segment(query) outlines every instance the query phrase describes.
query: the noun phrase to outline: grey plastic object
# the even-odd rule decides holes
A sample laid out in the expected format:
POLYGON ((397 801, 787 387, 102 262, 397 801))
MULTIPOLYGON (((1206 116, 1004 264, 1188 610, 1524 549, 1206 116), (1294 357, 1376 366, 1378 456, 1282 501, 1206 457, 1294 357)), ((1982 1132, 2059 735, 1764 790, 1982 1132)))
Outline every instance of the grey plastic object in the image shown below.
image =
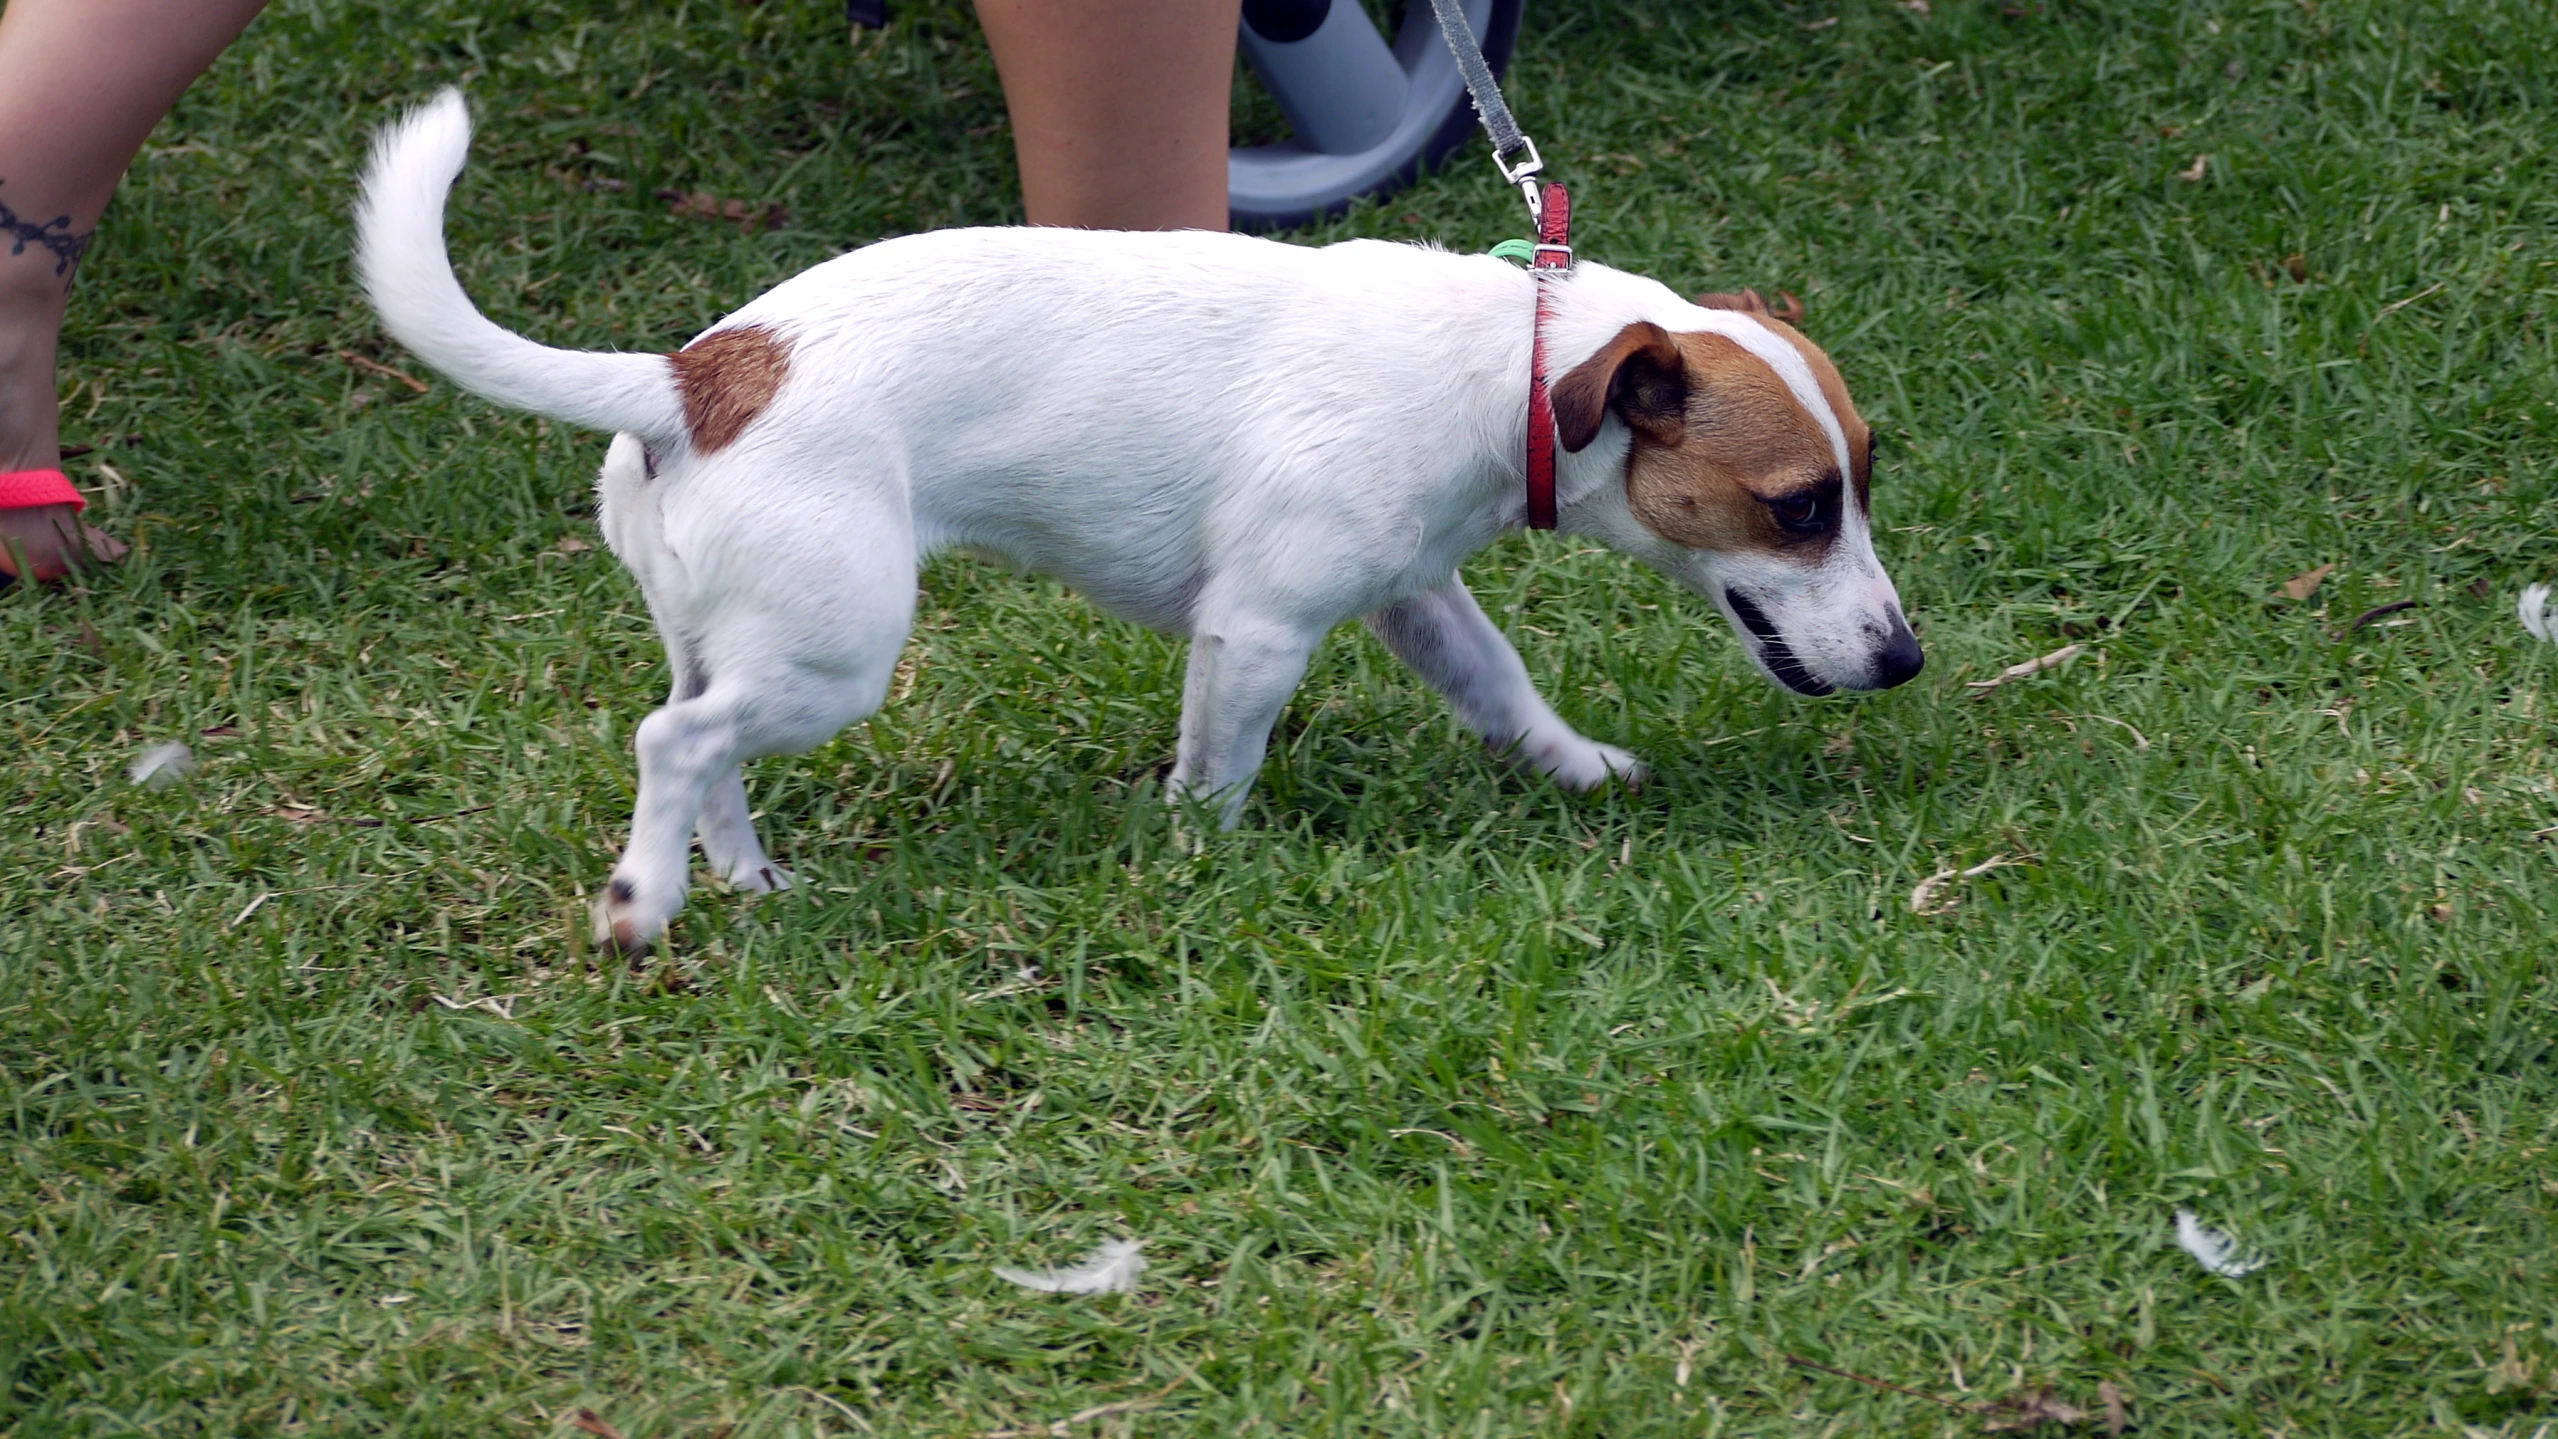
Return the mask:
MULTIPOLYGON (((1359 196, 1398 190, 1468 140, 1481 140, 1477 119, 1427 0, 1408 0, 1398 34, 1390 46, 1356 0, 1248 0, 1238 40, 1243 54, 1297 132, 1290 141, 1229 151, 1229 185, 1231 221, 1239 229, 1264 230, 1298 225, 1343 210, 1359 196)), ((1525 0, 1464 0, 1467 16, 1496 72, 1506 66, 1518 33, 1525 0)))

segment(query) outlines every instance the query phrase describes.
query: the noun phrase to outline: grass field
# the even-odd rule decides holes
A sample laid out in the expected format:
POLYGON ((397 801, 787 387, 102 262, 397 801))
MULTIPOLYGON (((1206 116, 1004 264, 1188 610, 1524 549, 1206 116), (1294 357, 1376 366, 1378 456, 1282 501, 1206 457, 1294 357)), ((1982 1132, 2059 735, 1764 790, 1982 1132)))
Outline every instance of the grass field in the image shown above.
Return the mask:
MULTIPOLYGON (((909 679, 875 722, 749 778, 793 895, 696 894, 668 958, 636 971, 587 952, 578 933, 628 817, 631 730, 668 682, 635 591, 593 533, 594 437, 406 384, 349 278, 347 209, 370 127, 442 83, 466 83, 484 124, 454 219, 465 281, 498 319, 562 343, 667 348, 784 274, 875 236, 1014 216, 1001 96, 963 6, 904 0, 890 32, 848 43, 833 3, 279 2, 154 140, 100 234, 67 336, 65 439, 131 561, 70 591, 0 596, 0 1435, 564 1434, 581 1406, 627 1435, 985 1435, 1094 1414, 1074 1434, 1977 1435, 2116 1391, 2140 1435, 2558 1435, 2558 847, 2558 656, 2513 623, 2514 590, 2557 573, 2558 13, 2538 0, 2056 3, 1533 0, 1512 99, 1578 196, 1585 253, 1689 287, 1795 289, 1885 438, 1881 546, 1931 650, 1919 682, 1864 701, 1793 701, 1756 679, 1703 604, 1574 541, 1510 539, 1466 571, 1568 717, 1653 761, 1652 787, 1578 801, 1503 770, 1363 633, 1337 635, 1289 711, 1241 835, 1186 854, 1156 799, 1173 744, 1182 651, 1045 584, 950 560, 929 570, 909 679), (1064 1263, 1117 1235, 1148 1241, 1146 1289, 1087 1301, 1020 1292, 990 1266, 1064 1263), (2180 1205, 2265 1251, 2254 1276, 2208 1276, 2171 1239, 2180 1205), (771 233, 669 213, 661 187, 788 208, 771 233), (166 791, 128 786, 123 766, 172 738, 204 763, 166 791), (2076 639, 2075 663, 1977 696, 1965 684, 2076 639)), ((1519 225, 1476 150, 1447 175, 1301 238, 1383 234, 1482 249, 1519 225)))

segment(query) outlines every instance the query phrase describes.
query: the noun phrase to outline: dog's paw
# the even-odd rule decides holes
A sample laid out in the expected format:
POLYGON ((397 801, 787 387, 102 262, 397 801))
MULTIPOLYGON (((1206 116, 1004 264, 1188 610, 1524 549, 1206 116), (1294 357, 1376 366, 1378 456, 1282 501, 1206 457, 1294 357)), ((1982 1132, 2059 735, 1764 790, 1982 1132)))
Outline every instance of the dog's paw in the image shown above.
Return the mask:
POLYGON ((591 906, 594 925, 594 941, 599 949, 635 960, 648 954, 663 934, 672 915, 673 907, 645 904, 633 879, 617 874, 591 906))
POLYGON ((1630 789, 1639 788, 1649 777, 1648 767, 1630 752, 1570 734, 1523 741, 1513 752, 1516 760, 1541 772, 1563 788, 1580 794, 1593 791, 1613 781, 1630 789))
POLYGON ((795 888, 795 879, 786 869, 768 860, 752 865, 742 865, 725 875, 726 881, 734 888, 745 892, 762 893, 786 891, 795 888))

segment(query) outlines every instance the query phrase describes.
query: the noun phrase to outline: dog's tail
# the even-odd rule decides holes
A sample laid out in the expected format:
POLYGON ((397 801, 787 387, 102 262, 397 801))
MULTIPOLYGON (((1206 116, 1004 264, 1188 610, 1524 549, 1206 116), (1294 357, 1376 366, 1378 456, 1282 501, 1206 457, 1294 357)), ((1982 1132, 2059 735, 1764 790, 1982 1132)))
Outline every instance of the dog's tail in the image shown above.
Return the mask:
POLYGON ((631 431, 649 439, 678 439, 684 432, 684 414, 672 364, 665 355, 566 350, 549 347, 501 328, 479 312, 462 290, 451 268, 442 233, 446 197, 466 158, 472 127, 462 94, 450 87, 379 134, 357 212, 357 262, 363 284, 391 334, 458 385, 499 404, 603 430, 631 431))

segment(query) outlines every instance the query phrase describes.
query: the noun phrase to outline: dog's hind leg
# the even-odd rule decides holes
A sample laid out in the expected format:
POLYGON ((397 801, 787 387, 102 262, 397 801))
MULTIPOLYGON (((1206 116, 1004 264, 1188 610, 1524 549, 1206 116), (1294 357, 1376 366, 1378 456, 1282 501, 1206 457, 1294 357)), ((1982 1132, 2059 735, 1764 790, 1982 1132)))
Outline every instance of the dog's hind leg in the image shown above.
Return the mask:
POLYGON ((753 890, 787 887, 787 876, 769 862, 753 831, 739 767, 742 761, 808 749, 874 712, 885 699, 914 613, 916 565, 912 543, 895 519, 850 513, 804 520, 784 554, 766 557, 754 579, 771 578, 782 594, 737 593, 668 636, 678 670, 678 697, 638 726, 639 791, 628 845, 596 910, 598 941, 642 950, 657 938, 686 899, 691 838, 698 827, 710 862, 732 882, 753 890))
POLYGON ((724 777, 714 780, 706 793, 697 822, 697 834, 709 867, 731 885, 746 891, 765 892, 791 889, 793 882, 788 872, 768 858, 755 831, 741 771, 732 767, 724 777))
MULTIPOLYGON (((704 794, 695 829, 710 868, 731 885, 747 891, 767 892, 792 888, 791 876, 768 858, 754 829, 740 768, 732 765, 724 775, 713 780, 704 794)), ((710 674, 698 643, 669 628, 669 657, 677 675, 675 702, 696 698, 707 690, 710 674)))
POLYGON ((752 829, 739 767, 740 761, 806 750, 877 709, 892 677, 902 630, 871 653, 841 657, 828 665, 776 662, 760 670, 730 667, 700 696, 673 702, 642 720, 636 738, 640 782, 630 841, 596 910, 597 941, 635 952, 650 946, 686 900, 691 835, 700 826, 710 860, 732 882, 749 889, 787 888, 788 878, 765 857, 752 829))
POLYGON ((1366 625, 1391 651, 1449 701, 1463 723, 1497 754, 1542 772, 1569 789, 1587 791, 1614 779, 1627 784, 1640 783, 1646 770, 1629 752, 1583 738, 1551 708, 1537 691, 1515 649, 1462 584, 1452 577, 1449 583, 1365 616, 1366 625))
POLYGON ((644 719, 635 734, 640 786, 629 841, 596 911, 596 940, 636 954, 651 945, 683 903, 688 886, 690 838, 713 784, 736 775, 742 736, 735 689, 727 688, 669 704, 644 719))

